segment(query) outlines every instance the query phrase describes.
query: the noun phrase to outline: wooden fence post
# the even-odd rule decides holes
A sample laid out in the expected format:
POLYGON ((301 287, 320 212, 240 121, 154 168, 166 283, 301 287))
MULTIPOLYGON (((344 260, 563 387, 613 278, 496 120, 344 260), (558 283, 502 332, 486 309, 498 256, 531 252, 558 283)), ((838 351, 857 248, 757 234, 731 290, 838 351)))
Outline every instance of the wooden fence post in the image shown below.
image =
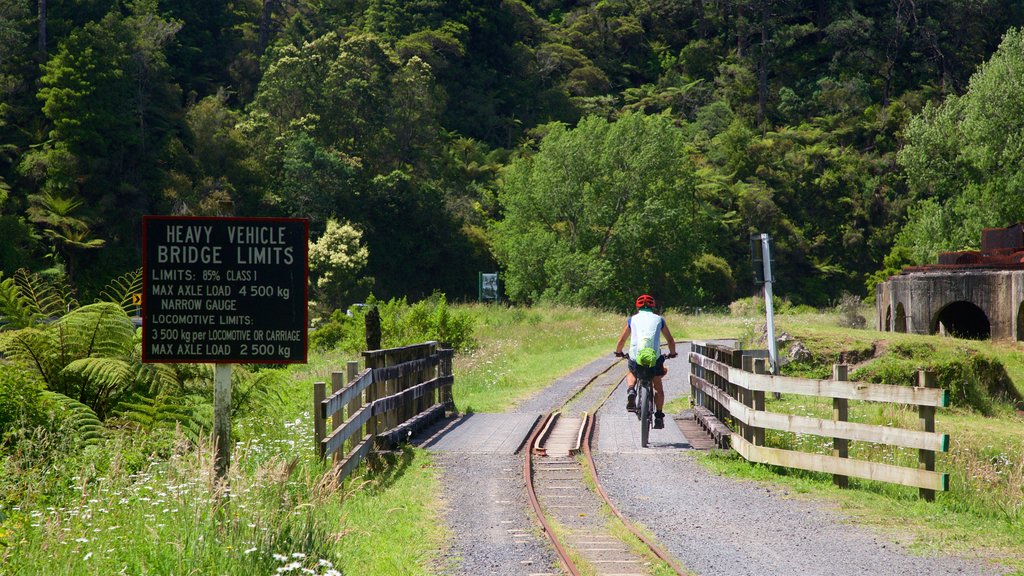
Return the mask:
MULTIPOLYGON (((841 422, 848 422, 848 400, 844 398, 833 398, 833 420, 841 422)), ((840 458, 848 458, 848 454, 849 440, 840 438, 833 438, 833 455, 840 458)), ((833 380, 840 381, 848 381, 848 366, 844 364, 834 364, 832 376, 833 380)), ((833 474, 833 481, 835 485, 841 488, 848 488, 849 478, 845 475, 833 474)))
POLYGON ((322 441, 325 436, 325 421, 321 416, 321 405, 325 398, 326 385, 325 382, 314 382, 314 389, 313 415, 314 423, 314 429, 315 447, 316 453, 321 459, 325 457, 322 441))
MULTIPOLYGON (((756 411, 765 411, 765 391, 753 391, 753 409, 756 411)), ((764 428, 759 427, 755 427, 753 434, 754 441, 753 442, 755 446, 765 446, 765 435, 764 428)), ((754 372, 757 374, 767 374, 766 360, 763 358, 758 358, 753 361, 754 372)))
MULTIPOLYGON (((345 382, 344 377, 344 373, 337 371, 331 371, 331 387, 332 395, 340 391, 344 386, 345 382)), ((331 432, 337 430, 344 422, 342 410, 340 408, 331 415, 331 432)), ((336 450, 331 457, 334 464, 339 463, 344 455, 344 450, 336 450)))
MULTIPOLYGON (((346 418, 350 418, 361 408, 362 404, 361 398, 364 394, 360 394, 350 401, 346 409, 346 418)), ((354 361, 349 361, 346 366, 346 380, 349 385, 354 381, 358 373, 358 362, 354 361)), ((349 451, 354 450, 358 444, 362 441, 363 435, 360 430, 353 434, 349 442, 349 451)))
MULTIPOLYGON (((935 433, 935 420, 936 408, 933 406, 919 406, 919 417, 921 425, 923 431, 935 433)), ((919 449, 919 468, 924 470, 931 471, 935 471, 935 451, 926 449, 919 449)), ((937 388, 938 386, 935 372, 921 370, 918 373, 918 385, 925 388, 937 388)), ((919 496, 929 502, 934 501, 935 497, 935 490, 923 488, 919 488, 919 496)))
MULTIPOLYGON (((383 383, 374 378, 372 384, 367 387, 365 405, 370 405, 377 399, 382 397, 383 383)), ((374 436, 379 432, 384 430, 382 421, 383 415, 376 415, 368 420, 366 427, 366 431, 368 435, 374 436)), ((383 356, 379 354, 370 354, 364 353, 365 367, 370 370, 382 367, 383 360, 383 356)))
MULTIPOLYGON (((452 375, 452 362, 453 350, 449 345, 441 344, 442 348, 439 352, 441 355, 439 366, 439 376, 446 377, 452 375)), ((445 410, 454 412, 455 408, 454 404, 453 393, 451 383, 441 387, 439 401, 445 405, 445 410)))
MULTIPOLYGON (((743 405, 749 409, 753 410, 753 391, 746 388, 737 387, 741 398, 739 399, 743 405)), ((747 442, 753 443, 754 427, 748 423, 742 426, 742 435, 747 442)), ((741 369, 746 372, 753 372, 753 357, 744 355, 741 359, 741 369)))
MULTIPOLYGON (((394 428, 397 424, 397 417, 398 408, 384 412, 382 416, 383 422, 383 428, 378 430, 378 434, 394 428)), ((397 392, 397 379, 387 379, 382 384, 381 397, 391 396, 397 392)), ((383 367, 388 367, 393 366, 399 361, 396 357, 396 352, 389 350, 384 352, 383 361, 383 367)))

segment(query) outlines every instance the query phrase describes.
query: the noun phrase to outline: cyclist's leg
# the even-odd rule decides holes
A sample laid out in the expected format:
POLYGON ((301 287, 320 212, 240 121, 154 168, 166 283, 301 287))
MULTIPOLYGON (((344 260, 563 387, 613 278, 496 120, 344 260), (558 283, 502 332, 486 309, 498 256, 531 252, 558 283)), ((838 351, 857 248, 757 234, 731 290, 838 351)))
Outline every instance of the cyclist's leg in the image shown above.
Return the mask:
POLYGON ((636 369, 635 363, 631 360, 627 360, 627 365, 628 369, 626 377, 627 385, 627 405, 626 409, 631 411, 636 409, 636 401, 635 403, 636 393, 635 386, 636 382, 635 367, 636 369))
POLYGON ((663 410, 665 398, 663 383, 663 377, 667 372, 664 366, 664 356, 661 356, 656 367, 656 372, 660 374, 652 378, 652 386, 654 394, 655 405, 656 409, 654 421, 654 427, 658 429, 663 428, 664 414, 663 410))
POLYGON ((663 410, 665 398, 662 381, 662 377, 658 376, 651 379, 654 391, 654 399, 657 412, 662 412, 663 410))

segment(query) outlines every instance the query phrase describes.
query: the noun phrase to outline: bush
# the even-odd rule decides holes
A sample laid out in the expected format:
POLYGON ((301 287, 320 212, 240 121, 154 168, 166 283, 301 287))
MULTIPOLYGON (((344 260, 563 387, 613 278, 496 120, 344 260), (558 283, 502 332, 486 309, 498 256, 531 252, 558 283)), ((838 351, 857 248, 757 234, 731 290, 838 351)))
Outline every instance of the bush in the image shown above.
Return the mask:
POLYGON ((727 261, 719 256, 703 253, 695 260, 691 268, 691 272, 696 289, 696 297, 699 304, 723 305, 729 303, 735 295, 736 289, 736 283, 729 265, 727 261))
POLYGON ((42 425, 46 421, 44 412, 40 385, 29 374, 10 365, 0 365, 0 447, 12 442, 14 437, 21 434, 26 430, 42 425))
POLYGON ((927 352, 928 345, 895 345, 891 352, 852 374, 851 379, 886 384, 913 386, 917 384, 917 371, 922 368, 935 371, 938 386, 949 391, 951 405, 969 408, 986 415, 993 414, 994 402, 1019 402, 1020 397, 1002 363, 997 359, 966 349, 954 359, 933 362, 929 365, 922 364, 927 352))
POLYGON ((840 316, 839 325, 843 327, 862 329, 866 326, 866 318, 861 314, 862 304, 860 298, 847 292, 843 292, 837 305, 836 309, 840 316))
POLYGON ((470 349, 473 345, 474 319, 470 314, 451 310, 443 293, 437 293, 431 297, 410 305, 404 298, 378 303, 371 296, 368 300, 368 306, 353 310, 351 316, 341 311, 335 311, 327 322, 323 323, 313 334, 310 339, 311 344, 321 350, 340 349, 353 354, 365 350, 365 316, 371 306, 376 306, 380 314, 382 337, 381 346, 385 348, 397 347, 432 340, 449 344, 456 350, 470 349))

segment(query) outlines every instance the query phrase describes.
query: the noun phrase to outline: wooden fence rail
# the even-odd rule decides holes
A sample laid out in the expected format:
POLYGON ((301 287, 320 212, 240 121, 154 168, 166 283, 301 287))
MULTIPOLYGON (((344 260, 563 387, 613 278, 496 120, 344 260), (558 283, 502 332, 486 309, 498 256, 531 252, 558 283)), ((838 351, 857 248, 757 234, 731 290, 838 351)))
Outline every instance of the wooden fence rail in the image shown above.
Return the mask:
POLYGON ((936 388, 934 373, 919 371, 918 387, 871 384, 847 381, 846 365, 834 365, 832 379, 822 380, 776 376, 765 373, 764 359, 751 357, 750 353, 722 346, 694 343, 689 359, 691 366, 690 385, 696 414, 702 425, 711 432, 722 447, 729 445, 749 461, 833 474, 835 484, 845 487, 849 476, 918 487, 922 498, 933 500, 936 491, 948 490, 948 474, 934 472, 935 453, 949 451, 949 435, 935 433, 935 408, 949 406, 949 392, 936 388), (921 430, 910 430, 848 421, 848 400, 884 402, 919 406, 921 430), (833 418, 826 419, 765 411, 765 392, 776 394, 793 394, 832 398, 833 418), (848 448, 850 440, 919 449, 919 467, 912 468, 848 458, 848 448), (764 440, 764 429, 827 437, 833 440, 833 455, 817 454, 767 447, 764 440), (722 434, 722 423, 732 424, 730 431, 722 434))
POLYGON ((445 415, 446 410, 453 409, 451 389, 454 380, 452 374, 452 349, 439 347, 436 341, 403 347, 363 352, 366 369, 358 371, 358 362, 349 362, 347 369, 348 384, 343 386, 345 373, 332 372, 332 394, 326 397, 326 382, 314 382, 314 432, 317 454, 322 458, 332 457, 338 468, 339 481, 345 479, 374 448, 388 450, 406 441, 418 429, 445 415), (331 432, 326 431, 327 421, 331 422, 331 432))

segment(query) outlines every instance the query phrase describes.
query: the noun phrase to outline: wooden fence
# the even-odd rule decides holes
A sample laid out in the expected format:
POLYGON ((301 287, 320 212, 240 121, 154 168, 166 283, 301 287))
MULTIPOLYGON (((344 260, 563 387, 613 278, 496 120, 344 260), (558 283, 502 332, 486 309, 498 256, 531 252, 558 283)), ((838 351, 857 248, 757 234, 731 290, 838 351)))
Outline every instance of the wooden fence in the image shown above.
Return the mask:
POLYGON ((846 365, 834 365, 832 379, 822 380, 777 376, 766 374, 764 359, 747 352, 717 345, 694 343, 689 359, 691 366, 691 394, 697 418, 722 447, 730 445, 748 461, 833 474, 835 484, 846 487, 849 476, 918 487, 922 498, 933 501, 936 491, 948 491, 949 475, 935 472, 935 453, 949 451, 949 435, 935 433, 935 409, 949 405, 948 392, 937 388, 934 373, 919 371, 919 385, 914 387, 848 382, 846 365), (848 421, 848 400, 883 402, 918 406, 921 430, 910 430, 848 421), (765 392, 804 395, 831 398, 833 406, 832 420, 765 411, 765 392), (849 441, 859 441, 919 449, 918 469, 848 458, 849 441), (801 434, 810 434, 833 439, 833 455, 817 454, 766 447, 764 432, 765 428, 801 434), (722 423, 732 423, 729 429, 722 423))
POLYGON ((452 349, 439 347, 436 341, 403 347, 363 352, 365 370, 358 371, 358 362, 349 362, 346 373, 332 372, 332 395, 326 397, 326 382, 314 383, 314 430, 316 450, 321 458, 333 457, 339 468, 339 480, 346 478, 373 448, 388 450, 407 440, 417 429, 445 415, 445 410, 452 409, 452 349), (331 431, 326 433, 327 421, 331 421, 331 431))

